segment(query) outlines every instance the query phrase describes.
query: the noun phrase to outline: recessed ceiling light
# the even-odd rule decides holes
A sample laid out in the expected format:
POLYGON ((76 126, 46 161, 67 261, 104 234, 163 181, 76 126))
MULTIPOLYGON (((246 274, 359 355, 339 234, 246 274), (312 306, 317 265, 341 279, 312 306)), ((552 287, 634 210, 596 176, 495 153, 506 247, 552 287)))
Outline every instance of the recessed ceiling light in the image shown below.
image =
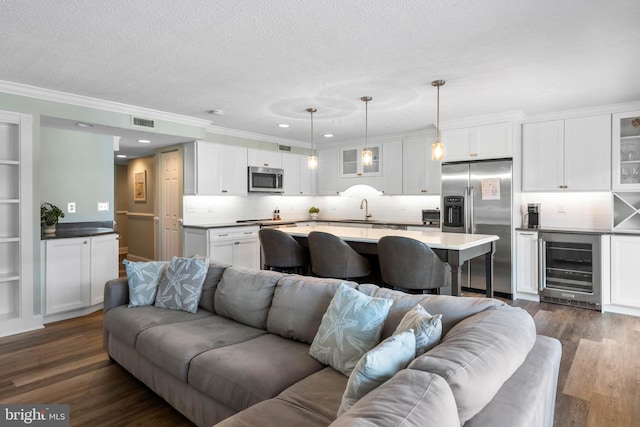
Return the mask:
POLYGON ((115 156, 118 158, 126 158, 127 156, 123 154, 119 154, 115 156))
POLYGON ((93 127, 93 125, 85 123, 79 122, 75 124, 77 125, 76 126, 84 128, 89 128, 93 127))
POLYGON ((151 142, 150 140, 144 139, 139 139, 138 141, 139 143, 143 143, 147 144, 151 142))
POLYGON ((326 138, 330 138, 334 137, 334 135, 329 133, 325 134, 322 136, 326 138))
POLYGON ((279 124, 278 127, 283 128, 289 128, 290 126, 289 124, 283 123, 281 124, 279 124))

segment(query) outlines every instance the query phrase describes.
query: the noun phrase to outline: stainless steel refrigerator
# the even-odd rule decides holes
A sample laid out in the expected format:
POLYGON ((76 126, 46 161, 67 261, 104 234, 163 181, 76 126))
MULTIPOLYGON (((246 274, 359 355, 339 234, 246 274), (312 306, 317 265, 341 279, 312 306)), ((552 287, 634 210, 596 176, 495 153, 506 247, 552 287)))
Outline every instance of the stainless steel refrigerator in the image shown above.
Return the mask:
MULTIPOLYGON (((511 272, 512 192, 512 159, 468 162, 442 163, 442 232, 449 232, 498 235, 494 263, 494 292, 510 297, 512 296, 511 272)), ((481 290, 485 290, 485 257, 478 257, 463 264, 461 287, 481 290)))

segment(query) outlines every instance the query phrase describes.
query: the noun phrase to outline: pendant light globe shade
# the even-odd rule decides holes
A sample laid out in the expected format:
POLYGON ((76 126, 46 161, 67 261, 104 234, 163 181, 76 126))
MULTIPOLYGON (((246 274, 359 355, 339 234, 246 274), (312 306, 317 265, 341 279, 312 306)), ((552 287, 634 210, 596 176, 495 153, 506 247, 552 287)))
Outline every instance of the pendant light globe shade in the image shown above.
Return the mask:
POLYGON ((436 133, 436 141, 432 145, 432 152, 431 156, 432 160, 441 161, 444 159, 444 145, 440 141, 440 134, 439 119, 440 111, 439 113, 440 103, 439 99, 440 87, 445 84, 445 80, 436 80, 431 83, 431 85, 437 88, 437 110, 436 133))
POLYGON ((371 166, 373 163, 373 155, 372 151, 368 147, 368 102, 372 100, 372 97, 368 96, 361 97, 361 101, 365 102, 365 147, 362 151, 361 156, 362 157, 361 162, 363 166, 371 166))
POLYGON ((371 150, 367 148, 365 148, 362 152, 362 165, 365 166, 371 166, 373 163, 373 154, 371 150))
POLYGON ((311 154, 308 157, 307 165, 308 169, 312 170, 316 170, 318 166, 318 159, 315 152, 314 147, 313 114, 318 110, 315 108, 307 108, 306 111, 310 113, 311 124, 310 129, 311 154))
POLYGON ((444 159, 444 146, 438 139, 436 142, 432 144, 431 152, 431 156, 432 160, 440 161, 444 159))
POLYGON ((316 170, 318 166, 318 157, 315 155, 309 155, 308 158, 307 165, 308 169, 312 170, 316 170))

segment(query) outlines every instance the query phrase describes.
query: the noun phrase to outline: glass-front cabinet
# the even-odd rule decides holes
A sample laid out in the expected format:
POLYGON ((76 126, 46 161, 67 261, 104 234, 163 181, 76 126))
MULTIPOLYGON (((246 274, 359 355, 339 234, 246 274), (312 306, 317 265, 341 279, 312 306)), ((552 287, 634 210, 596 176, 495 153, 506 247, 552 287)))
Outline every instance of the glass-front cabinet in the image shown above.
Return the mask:
POLYGON ((623 113, 613 115, 612 131, 613 139, 612 185, 614 190, 636 190, 640 189, 640 111, 635 111, 631 112, 623 113))
POLYGON ((362 165, 362 152, 365 147, 352 147, 340 149, 340 158, 341 162, 340 177, 377 176, 381 175, 381 150, 379 146, 370 146, 368 150, 371 150, 373 159, 371 165, 362 165))

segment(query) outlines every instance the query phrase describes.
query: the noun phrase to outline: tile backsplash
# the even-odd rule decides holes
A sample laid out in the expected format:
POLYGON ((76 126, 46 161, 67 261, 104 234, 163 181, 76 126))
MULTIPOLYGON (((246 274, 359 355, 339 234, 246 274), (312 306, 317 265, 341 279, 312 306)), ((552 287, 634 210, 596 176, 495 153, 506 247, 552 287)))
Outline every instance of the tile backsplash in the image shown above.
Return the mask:
POLYGON ((573 228, 584 229, 610 229, 612 214, 611 192, 556 192, 552 193, 522 193, 521 221, 528 203, 541 203, 540 221, 541 227, 573 228))

